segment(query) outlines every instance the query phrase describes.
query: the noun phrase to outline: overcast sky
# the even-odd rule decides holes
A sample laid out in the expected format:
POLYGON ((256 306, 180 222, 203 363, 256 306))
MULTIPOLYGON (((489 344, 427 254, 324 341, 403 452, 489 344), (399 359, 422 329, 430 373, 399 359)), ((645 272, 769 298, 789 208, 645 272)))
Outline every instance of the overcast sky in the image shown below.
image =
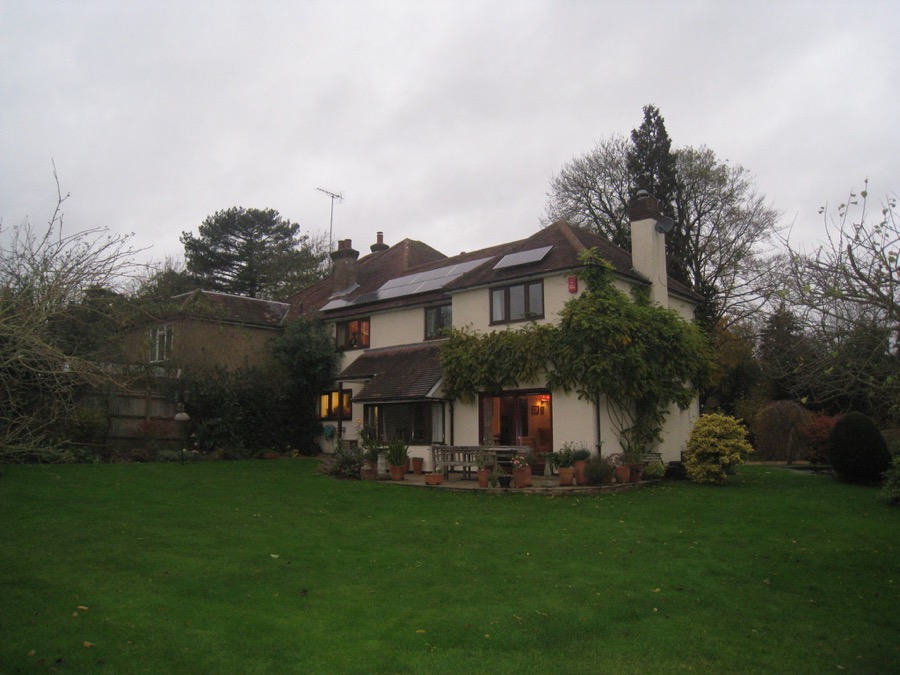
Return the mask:
POLYGON ((421 240, 450 255, 528 236, 538 229, 550 180, 564 164, 613 133, 626 135, 641 122, 644 104, 658 105, 675 146, 705 146, 754 173, 758 189, 804 239, 822 234, 821 205, 839 203, 868 176, 875 198, 900 190, 900 1, 847 2, 774 0, 608 1, 265 1, 0 0, 0 216, 4 231, 26 219, 43 224, 54 208, 56 192, 51 161, 55 161, 63 191, 72 194, 65 207, 67 230, 101 226, 134 237, 153 259, 184 254, 178 235, 196 230, 207 215, 235 206, 276 209, 307 231, 328 234, 331 200, 316 188, 344 194, 334 208, 334 239, 352 238, 355 249, 366 252, 380 230, 390 245, 406 237, 421 240))

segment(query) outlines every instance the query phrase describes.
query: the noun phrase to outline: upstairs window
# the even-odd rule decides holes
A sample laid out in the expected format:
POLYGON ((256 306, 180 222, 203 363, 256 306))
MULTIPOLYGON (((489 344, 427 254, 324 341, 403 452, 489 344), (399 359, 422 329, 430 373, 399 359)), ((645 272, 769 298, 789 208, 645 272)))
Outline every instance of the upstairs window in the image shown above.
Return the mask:
POLYGON ((543 318, 544 314, 543 289, 542 281, 538 281, 491 289, 491 324, 496 324, 530 320, 543 318))
POLYGON ((151 328, 149 361, 152 363, 158 363, 166 361, 171 358, 171 354, 173 338, 173 333, 172 326, 168 325, 163 325, 151 328))
POLYGON ((452 326, 452 306, 449 304, 432 307, 425 308, 425 339, 428 340, 444 337, 452 326))
POLYGON ((337 348, 340 350, 348 350, 369 348, 370 342, 370 320, 368 318, 337 323, 336 328, 336 334, 337 348))
POLYGON ((352 418, 351 399, 351 390, 335 390, 320 394, 320 419, 325 420, 346 420, 352 418))

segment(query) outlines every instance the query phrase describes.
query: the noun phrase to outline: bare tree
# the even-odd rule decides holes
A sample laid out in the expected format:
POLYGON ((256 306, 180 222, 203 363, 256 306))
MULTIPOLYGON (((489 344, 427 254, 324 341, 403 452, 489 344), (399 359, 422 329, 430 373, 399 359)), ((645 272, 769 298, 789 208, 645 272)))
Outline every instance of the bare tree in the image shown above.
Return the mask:
POLYGON ((854 408, 884 420, 900 416, 900 355, 897 348, 900 331, 900 224, 897 219, 895 196, 886 196, 876 217, 869 213, 869 192, 863 189, 838 206, 834 217, 825 206, 820 211, 825 221, 825 241, 809 251, 793 247, 788 236, 783 241, 788 254, 783 296, 791 305, 809 342, 816 346, 816 356, 798 371, 798 387, 821 401, 844 410, 854 408))
POLYGON ((626 248, 630 247, 630 226, 627 207, 633 189, 632 180, 628 167, 629 140, 619 135, 612 135, 600 141, 593 150, 572 160, 552 179, 543 221, 546 225, 558 219, 566 219, 569 223, 601 234, 617 245, 626 248))
POLYGON ((724 328, 755 315, 778 291, 777 277, 772 274, 774 258, 770 256, 778 230, 779 213, 765 203, 765 198, 757 192, 752 175, 742 166, 720 161, 711 149, 704 147, 697 149, 689 147, 676 151, 678 184, 676 199, 678 216, 688 240, 683 265, 687 271, 689 285, 706 299, 706 321, 724 328))
POLYGON ((101 368, 87 358, 70 353, 54 333, 54 325, 77 305, 90 288, 115 288, 134 269, 133 256, 138 252, 128 245, 129 237, 110 233, 101 227, 67 234, 64 230, 62 207, 68 196, 62 194, 54 166, 58 201, 46 229, 33 227, 28 220, 12 229, 8 244, 0 245, 0 458, 6 461, 29 458, 55 459, 68 443, 63 429, 75 412, 75 393, 83 386, 98 386, 109 381, 101 368))
MULTIPOLYGON (((670 274, 675 266, 691 288, 706 299, 697 316, 710 331, 715 326, 726 327, 754 315, 769 301, 778 288, 771 269, 775 258, 770 255, 777 232, 779 213, 765 203, 765 198, 757 192, 752 176, 744 167, 720 161, 713 151, 704 147, 697 149, 688 147, 675 151, 677 173, 675 204, 676 218, 682 243, 677 261, 669 260, 670 274)), ((621 247, 630 247, 630 226, 627 213, 627 204, 638 179, 629 172, 628 163, 630 144, 623 136, 612 136, 600 142, 591 152, 570 161, 552 180, 544 220, 545 224, 557 218, 566 218, 570 223, 596 231, 621 247)))

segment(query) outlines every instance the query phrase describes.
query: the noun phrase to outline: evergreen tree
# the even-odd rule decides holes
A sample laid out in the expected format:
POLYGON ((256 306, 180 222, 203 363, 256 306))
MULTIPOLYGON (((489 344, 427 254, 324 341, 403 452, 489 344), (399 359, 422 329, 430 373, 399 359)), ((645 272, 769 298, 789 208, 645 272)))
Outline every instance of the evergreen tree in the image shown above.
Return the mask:
POLYGON ((643 123, 631 132, 631 143, 627 157, 628 170, 635 190, 645 190, 658 199, 664 215, 671 217, 676 221, 675 228, 666 236, 666 244, 669 274, 682 282, 689 282, 688 267, 689 241, 678 206, 678 178, 677 159, 662 116, 658 108, 651 104, 643 107, 643 123))
POLYGON ((299 235, 300 226, 284 218, 274 209, 246 209, 242 207, 233 207, 206 218, 200 227, 198 238, 190 232, 183 232, 180 240, 184 246, 187 272, 199 279, 205 288, 251 297, 268 298, 284 297, 306 286, 321 277, 324 272, 325 252, 307 235, 299 235))

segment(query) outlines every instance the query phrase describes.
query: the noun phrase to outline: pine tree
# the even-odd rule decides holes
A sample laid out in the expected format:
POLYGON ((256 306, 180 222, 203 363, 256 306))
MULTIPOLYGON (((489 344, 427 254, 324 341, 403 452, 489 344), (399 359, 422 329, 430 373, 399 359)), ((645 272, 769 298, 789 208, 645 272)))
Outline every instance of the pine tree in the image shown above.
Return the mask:
POLYGON ((196 277, 207 290, 215 290, 252 297, 269 298, 283 297, 304 287, 322 276, 324 254, 309 236, 299 234, 300 226, 285 219, 274 209, 246 209, 242 207, 233 207, 206 218, 200 227, 198 238, 190 232, 182 232, 181 241, 184 246, 187 272, 196 277))
POLYGON ((643 108, 643 123, 631 132, 631 144, 627 157, 627 165, 635 191, 645 190, 658 199, 664 215, 671 217, 676 221, 675 229, 666 237, 666 243, 669 275, 683 282, 689 282, 688 268, 689 240, 678 207, 678 178, 676 154, 672 149, 672 143, 665 126, 665 121, 658 108, 650 104, 643 108))

